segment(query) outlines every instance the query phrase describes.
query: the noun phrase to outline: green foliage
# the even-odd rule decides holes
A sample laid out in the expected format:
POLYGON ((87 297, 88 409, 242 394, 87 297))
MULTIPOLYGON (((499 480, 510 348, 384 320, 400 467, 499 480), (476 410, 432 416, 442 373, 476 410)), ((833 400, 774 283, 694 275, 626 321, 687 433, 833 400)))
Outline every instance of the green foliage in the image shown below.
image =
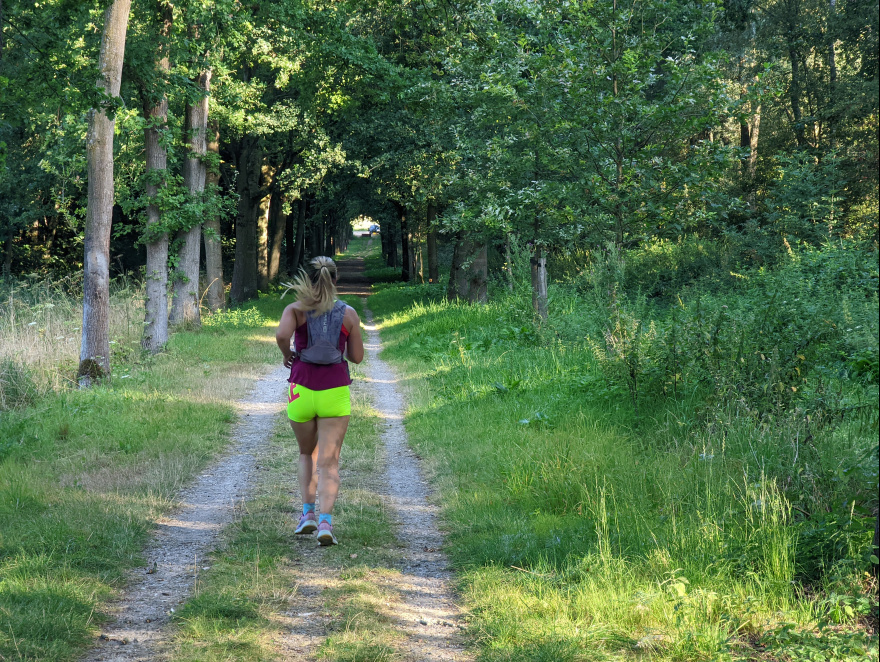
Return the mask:
POLYGON ((246 328, 256 328, 265 327, 272 324, 273 320, 267 319, 264 315, 258 308, 251 306, 234 308, 218 311, 210 315, 206 315, 202 320, 202 325, 208 329, 220 331, 231 329, 246 328))
POLYGON ((840 170, 840 157, 834 152, 823 155, 820 160, 813 154, 802 151, 789 155, 779 155, 778 160, 778 177, 764 201, 768 211, 766 217, 773 230, 794 243, 802 242, 817 246, 831 239, 838 230, 842 220, 843 187, 844 183, 840 170))
MULTIPOLYGON (((876 386, 850 379, 852 347, 876 356, 877 312, 874 258, 870 251, 841 246, 797 253, 776 271, 753 272, 724 289, 690 280, 680 299, 666 287, 662 296, 647 300, 637 289, 652 273, 629 274, 631 256, 611 246, 577 284, 551 287, 550 322, 535 327, 527 293, 500 294, 487 307, 446 302, 439 287, 386 287, 369 300, 381 321, 387 357, 414 378, 408 426, 409 437, 436 477, 450 532, 450 553, 463 578, 464 594, 485 660, 534 659, 538 650, 571 659, 612 659, 642 648, 658 659, 747 659, 768 650, 782 656, 796 649, 804 658, 858 660, 877 646, 860 621, 877 603, 865 581, 876 506, 876 386)), ((661 245, 662 254, 633 251, 633 264, 675 265, 679 249, 661 245)), ((711 245, 680 257, 687 260, 715 254, 711 245)))

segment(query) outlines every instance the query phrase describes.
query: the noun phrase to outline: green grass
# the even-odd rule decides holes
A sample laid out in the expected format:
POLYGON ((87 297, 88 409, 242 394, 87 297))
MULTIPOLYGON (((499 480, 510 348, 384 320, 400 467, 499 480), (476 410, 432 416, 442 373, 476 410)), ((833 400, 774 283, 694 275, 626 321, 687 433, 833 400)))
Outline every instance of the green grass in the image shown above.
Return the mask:
POLYGON ((785 478, 804 470, 823 474, 796 483, 828 490, 819 499, 870 503, 877 480, 827 482, 825 470, 839 465, 840 457, 877 444, 872 432, 853 426, 824 430, 795 457, 795 427, 782 419, 764 426, 735 407, 716 406, 710 426, 697 396, 645 403, 636 417, 626 392, 608 385, 601 365, 582 336, 564 338, 554 329, 571 326, 571 317, 537 327, 521 298, 502 298, 484 307, 444 302, 441 287, 391 287, 374 294, 369 303, 381 322, 386 357, 402 369, 411 404, 406 422, 410 439, 434 476, 450 535, 448 552, 459 572, 480 660, 684 660, 759 659, 764 652, 779 659, 810 659, 793 653, 794 641, 816 659, 876 659, 877 641, 863 626, 877 600, 869 596, 865 574, 873 517, 851 513, 848 519, 825 512, 806 519, 791 505, 800 495, 785 478), (814 531, 821 526, 836 542, 823 548, 814 531), (834 605, 844 600, 849 610, 834 605))
POLYGON ((233 401, 243 396, 257 375, 278 358, 272 332, 284 303, 268 296, 251 305, 208 320, 202 331, 175 333, 165 353, 154 358, 135 355, 130 362, 114 366, 114 380, 88 390, 64 390, 43 396, 28 407, 3 412, 0 421, 0 616, 0 659, 74 660, 107 618, 107 602, 121 588, 124 570, 144 562, 140 556, 155 517, 173 508, 175 494, 228 443, 229 424, 234 420, 233 401))

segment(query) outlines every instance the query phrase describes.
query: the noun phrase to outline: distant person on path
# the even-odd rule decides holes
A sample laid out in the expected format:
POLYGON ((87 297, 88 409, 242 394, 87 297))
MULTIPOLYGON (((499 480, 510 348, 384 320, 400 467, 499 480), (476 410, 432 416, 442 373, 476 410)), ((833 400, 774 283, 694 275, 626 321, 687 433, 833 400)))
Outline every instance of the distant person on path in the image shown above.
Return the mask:
POLYGON ((303 272, 287 287, 296 293, 297 301, 285 307, 276 334, 276 341, 283 355, 285 367, 291 368, 288 395, 288 416, 300 450, 298 475, 303 505, 302 514, 295 532, 299 534, 309 534, 317 530, 317 540, 321 546, 337 544, 332 527, 332 511, 339 489, 338 465, 341 447, 349 422, 351 408, 349 387, 351 381, 345 357, 358 364, 363 360, 364 350, 359 317, 355 310, 336 298, 337 267, 332 259, 322 256, 312 259, 310 273, 303 272), (321 513, 315 513, 316 492, 321 513), (294 338, 295 351, 290 350, 294 338))
POLYGON ((368 231, 371 237, 374 233, 379 233, 380 229, 379 225, 374 223, 369 226, 368 231))

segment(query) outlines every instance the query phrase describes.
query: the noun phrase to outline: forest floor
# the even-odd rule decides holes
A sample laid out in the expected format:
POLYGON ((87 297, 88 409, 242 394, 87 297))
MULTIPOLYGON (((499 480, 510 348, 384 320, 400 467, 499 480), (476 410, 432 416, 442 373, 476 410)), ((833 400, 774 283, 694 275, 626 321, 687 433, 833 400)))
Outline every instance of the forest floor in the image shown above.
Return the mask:
POLYGON ((313 537, 291 535, 299 511, 295 442, 283 416, 283 369, 274 369, 258 381, 250 396, 239 403, 231 450, 212 465, 180 496, 181 509, 161 521, 145 555, 149 565, 132 575, 127 589, 114 608, 115 623, 103 628, 96 645, 83 662, 109 661, 259 659, 310 660, 384 659, 449 662, 469 659, 462 636, 462 615, 456 603, 430 489, 419 467, 419 460, 408 447, 403 421, 406 405, 393 370, 378 357, 382 345, 370 311, 362 306, 369 291, 361 258, 340 261, 340 294, 356 305, 365 319, 367 360, 353 371, 354 417, 341 460, 342 485, 335 528, 341 544, 331 549, 317 546, 313 537))

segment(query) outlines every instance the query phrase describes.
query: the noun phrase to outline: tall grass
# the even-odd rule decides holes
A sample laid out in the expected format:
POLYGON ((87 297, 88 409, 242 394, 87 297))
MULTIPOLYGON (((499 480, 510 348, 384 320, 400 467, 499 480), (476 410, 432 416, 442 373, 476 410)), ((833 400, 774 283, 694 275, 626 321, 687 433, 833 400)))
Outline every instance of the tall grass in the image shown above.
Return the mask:
MULTIPOLYGON (((46 287, 16 286, 8 310, 14 310, 16 321, 6 320, 7 328, 17 330, 12 341, 4 337, 4 348, 34 346, 32 380, 41 390, 58 389, 23 405, 0 413, 0 659, 75 660, 108 616, 107 603, 123 584, 125 571, 144 562, 139 556, 155 518, 173 507, 176 493, 229 442, 229 424, 235 419, 234 401, 243 395, 267 364, 279 359, 272 332, 285 304, 274 295, 206 321, 202 330, 175 332, 162 355, 148 357, 131 349, 140 334, 140 315, 132 289, 121 287, 114 293, 114 379, 88 389, 65 388, 64 371, 44 362, 40 348, 51 344, 60 327, 74 337, 78 321, 63 318, 61 311, 77 314, 78 302, 66 302, 60 293, 45 294, 46 287), (33 305, 18 307, 28 295, 33 305)), ((76 348, 66 348, 71 375, 75 369, 76 348)), ((18 356, 14 358, 17 370, 24 364, 18 356)))
MULTIPOLYGON (((82 299, 81 282, 71 277, 57 281, 26 279, 0 281, 0 410, 28 404, 49 391, 59 391, 74 385, 79 359, 82 319, 82 299)), ((141 285, 124 278, 115 280, 111 288, 109 319, 112 363, 130 360, 138 352, 144 317, 141 285)))
POLYGON ((874 604, 866 578, 876 496, 876 460, 858 462, 877 442, 872 426, 848 419, 823 426, 809 425, 803 412, 762 410, 740 398, 708 398, 706 383, 682 383, 677 393, 649 392, 635 411, 630 392, 584 337, 606 324, 595 309, 578 304, 577 293, 558 288, 549 325, 537 326, 526 300, 502 296, 485 307, 443 301, 440 287, 390 287, 371 297, 371 305, 380 317, 388 356, 408 377, 411 402, 406 428, 437 479, 450 533, 450 554, 461 572, 482 660, 577 660, 628 659, 641 653, 658 660, 751 659, 765 651, 782 659, 866 659, 876 659, 876 642, 862 628, 874 604))

